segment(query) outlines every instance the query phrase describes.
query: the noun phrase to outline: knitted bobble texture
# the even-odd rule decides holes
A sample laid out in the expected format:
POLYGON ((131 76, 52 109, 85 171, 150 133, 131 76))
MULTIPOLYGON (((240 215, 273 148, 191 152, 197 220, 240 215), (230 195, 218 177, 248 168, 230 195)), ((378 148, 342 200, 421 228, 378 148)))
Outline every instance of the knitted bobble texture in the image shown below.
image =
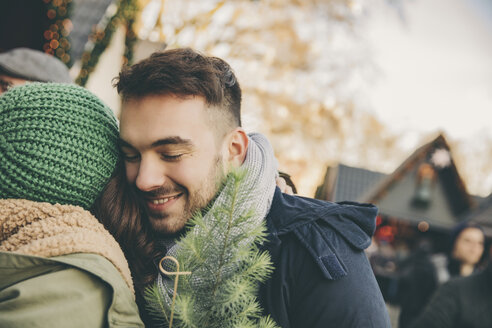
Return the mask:
POLYGON ((0 198, 14 198, 62 204, 76 205, 89 209, 110 178, 118 160, 118 151, 117 147, 118 129, 117 122, 112 111, 95 96, 84 88, 68 84, 46 83, 30 83, 23 86, 15 87, 0 96, 0 198))

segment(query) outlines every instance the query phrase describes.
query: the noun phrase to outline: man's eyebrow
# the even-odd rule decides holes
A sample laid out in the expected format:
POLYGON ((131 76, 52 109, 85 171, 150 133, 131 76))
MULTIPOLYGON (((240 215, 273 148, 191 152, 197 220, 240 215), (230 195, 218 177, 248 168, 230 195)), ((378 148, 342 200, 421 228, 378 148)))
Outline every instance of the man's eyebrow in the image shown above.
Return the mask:
POLYGON ((192 141, 189 139, 184 139, 178 136, 172 136, 174 137, 163 138, 165 139, 160 139, 152 143, 151 146, 152 148, 164 145, 181 145, 189 147, 192 147, 193 145, 192 141))
MULTIPOLYGON (((152 143, 150 147, 153 148, 160 146, 167 145, 182 145, 188 147, 193 147, 193 142, 189 139, 184 139, 178 136, 173 136, 175 137, 170 137, 162 139, 160 139, 152 143)), ((118 142, 119 147, 136 148, 126 141, 120 138, 118 142)))

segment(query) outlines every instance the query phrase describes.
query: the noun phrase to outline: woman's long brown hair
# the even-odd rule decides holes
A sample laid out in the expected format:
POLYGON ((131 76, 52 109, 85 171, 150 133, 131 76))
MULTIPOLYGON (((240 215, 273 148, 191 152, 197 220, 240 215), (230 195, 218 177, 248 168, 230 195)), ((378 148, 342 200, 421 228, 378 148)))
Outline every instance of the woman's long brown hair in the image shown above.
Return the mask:
POLYGON ((115 238, 120 245, 127 258, 134 279, 134 283, 136 290, 140 290, 153 281, 156 276, 157 272, 153 263, 153 259, 159 255, 155 249, 153 236, 149 222, 141 211, 135 189, 126 180, 124 165, 119 165, 115 171, 111 179, 93 206, 92 212, 98 219, 115 238))

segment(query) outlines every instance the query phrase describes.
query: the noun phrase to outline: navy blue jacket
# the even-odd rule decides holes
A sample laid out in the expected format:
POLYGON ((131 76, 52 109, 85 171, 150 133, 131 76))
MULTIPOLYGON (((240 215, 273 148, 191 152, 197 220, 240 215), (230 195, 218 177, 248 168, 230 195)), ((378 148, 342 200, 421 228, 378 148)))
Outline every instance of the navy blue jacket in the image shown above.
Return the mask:
POLYGON ((315 328, 319 327, 354 328, 380 328, 391 327, 385 304, 367 258, 363 250, 369 246, 374 232, 377 209, 374 205, 344 202, 334 203, 284 194, 277 188, 267 220, 269 235, 268 240, 262 247, 270 253, 275 269, 272 276, 260 289, 260 302, 264 310, 283 328, 315 328))

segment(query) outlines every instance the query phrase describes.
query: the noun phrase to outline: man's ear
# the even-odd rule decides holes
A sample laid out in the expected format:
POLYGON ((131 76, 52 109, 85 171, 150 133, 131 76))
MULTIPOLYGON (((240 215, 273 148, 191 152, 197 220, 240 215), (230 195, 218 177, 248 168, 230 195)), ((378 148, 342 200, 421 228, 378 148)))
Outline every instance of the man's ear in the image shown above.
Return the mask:
POLYGON ((229 164, 235 167, 241 166, 245 159, 247 151, 249 140, 245 131, 241 127, 237 127, 231 132, 229 134, 227 138, 227 160, 229 164))

